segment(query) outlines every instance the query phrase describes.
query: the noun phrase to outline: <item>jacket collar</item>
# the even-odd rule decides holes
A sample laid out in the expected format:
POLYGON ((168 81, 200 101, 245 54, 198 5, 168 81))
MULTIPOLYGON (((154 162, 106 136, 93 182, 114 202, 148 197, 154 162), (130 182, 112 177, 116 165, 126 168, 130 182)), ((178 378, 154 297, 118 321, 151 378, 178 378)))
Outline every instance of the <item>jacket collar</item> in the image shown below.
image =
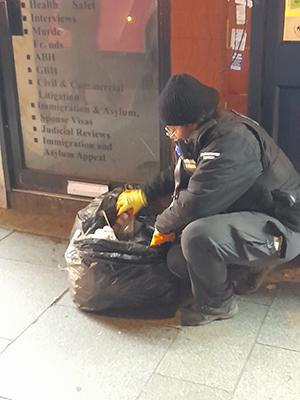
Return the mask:
POLYGON ((213 118, 209 118, 211 119, 202 122, 192 134, 189 139, 189 141, 194 141, 198 139, 202 134, 217 124, 217 120, 213 118))

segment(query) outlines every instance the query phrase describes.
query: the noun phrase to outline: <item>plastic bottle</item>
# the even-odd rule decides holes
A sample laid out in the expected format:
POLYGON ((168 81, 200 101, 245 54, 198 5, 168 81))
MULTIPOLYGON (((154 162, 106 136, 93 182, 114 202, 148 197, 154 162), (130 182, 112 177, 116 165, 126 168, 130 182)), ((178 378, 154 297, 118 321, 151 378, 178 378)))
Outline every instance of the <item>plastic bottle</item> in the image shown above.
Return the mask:
POLYGON ((117 236, 121 235, 127 227, 129 227, 130 224, 133 220, 134 219, 132 214, 131 211, 132 210, 127 210, 119 215, 116 220, 114 227, 113 225, 113 230, 117 236))

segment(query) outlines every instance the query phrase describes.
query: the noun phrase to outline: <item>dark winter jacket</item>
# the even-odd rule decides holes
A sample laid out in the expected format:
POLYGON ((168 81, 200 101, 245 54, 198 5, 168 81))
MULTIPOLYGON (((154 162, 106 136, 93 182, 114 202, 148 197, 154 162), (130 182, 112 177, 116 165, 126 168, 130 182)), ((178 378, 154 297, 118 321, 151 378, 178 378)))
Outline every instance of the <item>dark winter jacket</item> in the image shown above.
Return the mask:
POLYGON ((175 168, 171 167, 147 184, 143 189, 149 202, 156 197, 171 193, 175 189, 172 204, 157 217, 156 226, 160 233, 165 234, 172 232, 179 234, 186 225, 196 219, 225 212, 252 211, 262 212, 277 218, 289 228, 295 231, 300 231, 300 177, 288 159, 262 127, 252 120, 233 111, 218 110, 215 116, 202 124, 185 143, 177 143, 177 163, 175 168))

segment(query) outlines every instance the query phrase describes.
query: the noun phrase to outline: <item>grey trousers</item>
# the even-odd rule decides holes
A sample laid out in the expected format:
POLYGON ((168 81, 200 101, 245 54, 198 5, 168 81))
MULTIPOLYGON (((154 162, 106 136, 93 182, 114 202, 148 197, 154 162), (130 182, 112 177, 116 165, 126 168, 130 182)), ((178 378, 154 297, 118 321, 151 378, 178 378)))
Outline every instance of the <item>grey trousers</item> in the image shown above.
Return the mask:
POLYGON ((218 307, 224 301, 231 297, 233 293, 233 289, 227 277, 227 265, 236 264, 256 268, 265 268, 271 265, 275 267, 292 259, 300 253, 300 233, 295 233, 284 226, 276 219, 264 214, 255 212, 239 212, 228 214, 220 214, 196 220, 186 226, 182 233, 179 243, 173 245, 168 254, 167 262, 169 269, 179 276, 184 279, 190 279, 191 287, 195 301, 201 304, 218 307))

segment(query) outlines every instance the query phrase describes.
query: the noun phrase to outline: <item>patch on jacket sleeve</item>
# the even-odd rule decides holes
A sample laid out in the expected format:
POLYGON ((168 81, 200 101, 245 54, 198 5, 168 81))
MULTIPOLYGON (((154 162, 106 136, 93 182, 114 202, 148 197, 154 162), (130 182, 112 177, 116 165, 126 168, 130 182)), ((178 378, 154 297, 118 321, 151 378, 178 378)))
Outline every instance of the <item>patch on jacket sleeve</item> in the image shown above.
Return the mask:
POLYGON ((196 162, 192 159, 185 159, 183 160, 184 166, 184 168, 187 170, 192 171, 196 169, 196 162))
POLYGON ((215 158, 220 156, 220 153, 216 152, 202 152, 204 153, 200 153, 200 157, 204 160, 210 160, 215 159, 215 158))

